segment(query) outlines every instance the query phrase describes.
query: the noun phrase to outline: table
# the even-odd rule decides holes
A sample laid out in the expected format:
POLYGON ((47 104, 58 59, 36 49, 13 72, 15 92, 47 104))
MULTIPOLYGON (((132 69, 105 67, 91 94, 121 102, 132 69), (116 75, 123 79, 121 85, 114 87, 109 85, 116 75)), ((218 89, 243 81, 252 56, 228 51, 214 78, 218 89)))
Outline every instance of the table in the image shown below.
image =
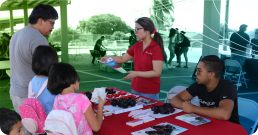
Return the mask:
MULTIPOLYGON (((188 130, 178 135, 248 135, 248 134, 244 128, 240 125, 226 121, 223 121, 207 117, 201 116, 203 117, 211 120, 211 122, 203 125, 198 126, 194 126, 179 120, 175 119, 175 117, 180 115, 187 114, 183 112, 182 112, 166 117, 158 119, 133 127, 126 125, 126 122, 133 120, 133 119, 128 117, 129 112, 125 112, 127 113, 117 114, 118 115, 113 114, 110 116, 106 116, 104 120, 103 121, 101 128, 99 132, 94 132, 94 135, 131 135, 131 131, 132 132, 138 131, 163 122, 167 122, 184 128, 189 129, 188 130)), ((163 103, 164 102, 156 101, 158 103, 154 105, 162 105, 163 103)), ((142 109, 146 109, 151 108, 151 104, 150 106, 146 106, 142 109)), ((107 100, 107 103, 104 105, 109 105, 111 101, 107 100)), ((93 109, 97 109, 97 105, 93 105, 93 109)), ((113 87, 114 90, 123 91, 118 89, 114 88, 113 87)))
POLYGON ((9 69, 10 69, 10 60, 3 60, 5 61, 0 61, 0 70, 2 70, 2 75, 1 73, 0 80, 3 76, 4 70, 9 69))
POLYGON ((127 48, 107 48, 106 51, 117 51, 115 52, 120 51, 120 56, 122 56, 121 50, 122 51, 127 51, 129 49, 127 48))

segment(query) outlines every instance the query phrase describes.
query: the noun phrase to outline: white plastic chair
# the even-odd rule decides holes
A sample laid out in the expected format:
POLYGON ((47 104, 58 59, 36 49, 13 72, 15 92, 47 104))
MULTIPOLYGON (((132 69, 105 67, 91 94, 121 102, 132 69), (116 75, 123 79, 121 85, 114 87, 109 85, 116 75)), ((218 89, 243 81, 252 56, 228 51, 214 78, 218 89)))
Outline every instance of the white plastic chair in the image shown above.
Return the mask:
POLYGON ((248 88, 245 77, 243 76, 247 73, 243 71, 242 72, 242 68, 239 62, 235 60, 231 60, 229 59, 225 60, 225 73, 224 78, 225 80, 227 76, 231 82, 235 82, 237 83, 233 85, 236 85, 238 91, 238 87, 242 86, 242 82, 243 83, 247 86, 245 87, 248 88), (234 79, 234 77, 238 80, 232 80, 233 77, 234 79), (233 70, 238 70, 236 71, 231 71, 233 70))
POLYGON ((245 117, 246 118, 253 122, 253 124, 251 124, 251 128, 249 123, 245 123, 240 121, 240 124, 248 131, 246 132, 251 132, 248 134, 253 134, 255 130, 258 123, 258 104, 254 101, 249 99, 238 97, 238 110, 239 116, 245 117), (247 126, 249 127, 246 127, 247 126))
MULTIPOLYGON (((172 88, 167 94, 166 101, 165 99, 164 103, 169 103, 172 98, 177 94, 184 90, 186 90, 187 87, 183 86, 176 86, 172 88)), ((196 106, 200 106, 199 101, 199 100, 198 96, 194 96, 196 97, 193 97, 190 101, 192 104, 196 106)))

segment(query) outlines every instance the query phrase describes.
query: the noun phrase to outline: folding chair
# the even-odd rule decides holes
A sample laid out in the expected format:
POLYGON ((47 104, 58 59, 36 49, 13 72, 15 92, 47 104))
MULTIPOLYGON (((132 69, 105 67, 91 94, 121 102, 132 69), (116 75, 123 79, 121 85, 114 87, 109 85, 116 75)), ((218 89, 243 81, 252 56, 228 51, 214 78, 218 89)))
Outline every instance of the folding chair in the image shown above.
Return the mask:
MULTIPOLYGON (((10 74, 10 70, 6 70, 6 74, 10 77, 11 77, 10 74)), ((5 90, 6 93, 6 89, 9 85, 10 87, 10 82, 6 85, 5 90)), ((11 80, 10 79, 10 81, 11 81, 11 80)))
POLYGON ((238 97, 238 112, 240 117, 240 123, 246 130, 250 135, 254 133, 257 127, 258 121, 258 104, 254 101, 249 99, 238 97))
POLYGON ((243 71, 241 66, 239 62, 235 60, 232 60, 229 59, 225 60, 225 71, 224 78, 225 80, 227 76, 231 82, 237 82, 233 85, 236 85, 238 91, 238 87, 242 86, 242 82, 243 83, 247 86, 245 87, 248 88, 245 77, 243 76, 247 73, 243 71), (238 80, 235 80, 236 79, 238 80))
POLYGON ((94 55, 96 57, 94 62, 101 58, 100 52, 96 50, 89 50, 91 55, 90 56, 89 64, 92 60, 94 55))
MULTIPOLYGON (((169 103, 172 98, 176 95, 184 90, 186 90, 187 87, 183 86, 176 86, 172 88, 167 94, 166 101, 165 99, 164 103, 169 103)), ((190 101, 192 104, 196 106, 200 106, 199 101, 199 100, 198 96, 194 96, 196 97, 193 97, 190 101)))
POLYGON ((130 60, 122 64, 122 67, 126 70, 133 71, 133 67, 134 69, 133 64, 133 60, 134 59, 130 60))

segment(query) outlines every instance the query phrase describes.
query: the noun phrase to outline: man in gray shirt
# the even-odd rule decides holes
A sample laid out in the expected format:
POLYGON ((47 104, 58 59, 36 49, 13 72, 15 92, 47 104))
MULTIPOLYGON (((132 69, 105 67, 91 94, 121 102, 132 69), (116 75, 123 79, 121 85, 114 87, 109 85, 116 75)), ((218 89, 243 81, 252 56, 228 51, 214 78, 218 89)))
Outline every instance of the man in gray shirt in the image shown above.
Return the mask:
POLYGON ((52 6, 48 5, 40 4, 34 8, 29 18, 29 24, 25 27, 18 31, 12 36, 9 47, 10 58, 11 74, 11 82, 10 95, 15 111, 20 114, 19 110, 19 106, 25 101, 28 96, 28 86, 30 81, 35 75, 32 69, 31 62, 32 64, 32 55, 36 47, 40 45, 49 45, 45 37, 49 35, 54 27, 55 20, 58 19, 58 14, 56 10, 52 6))

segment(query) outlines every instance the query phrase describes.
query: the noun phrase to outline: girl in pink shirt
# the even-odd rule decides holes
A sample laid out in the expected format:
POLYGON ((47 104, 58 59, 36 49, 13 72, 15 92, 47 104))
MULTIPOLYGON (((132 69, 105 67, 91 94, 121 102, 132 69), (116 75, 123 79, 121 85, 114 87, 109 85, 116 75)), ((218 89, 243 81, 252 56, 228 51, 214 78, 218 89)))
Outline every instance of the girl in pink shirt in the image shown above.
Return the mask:
MULTIPOLYGON (((69 109, 73 116, 77 129, 79 135, 93 135, 92 130, 96 132, 99 131, 102 124, 103 112, 103 107, 106 101, 104 98, 104 102, 101 98, 99 98, 98 111, 96 117, 92 108, 91 103, 87 97, 86 95, 80 94, 71 104, 69 109)), ((47 86, 49 91, 53 94, 58 95, 55 99, 56 100, 62 100, 67 103, 70 97, 78 93, 74 93, 79 89, 79 77, 77 73, 74 68, 70 65, 65 63, 57 63, 59 64, 54 64, 51 68, 49 73, 48 86, 47 86)), ((54 104, 53 110, 54 109, 56 109, 54 104)))

